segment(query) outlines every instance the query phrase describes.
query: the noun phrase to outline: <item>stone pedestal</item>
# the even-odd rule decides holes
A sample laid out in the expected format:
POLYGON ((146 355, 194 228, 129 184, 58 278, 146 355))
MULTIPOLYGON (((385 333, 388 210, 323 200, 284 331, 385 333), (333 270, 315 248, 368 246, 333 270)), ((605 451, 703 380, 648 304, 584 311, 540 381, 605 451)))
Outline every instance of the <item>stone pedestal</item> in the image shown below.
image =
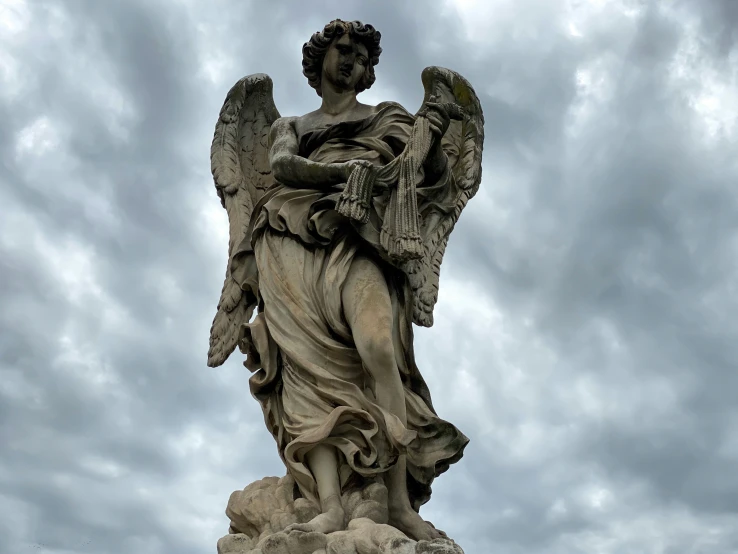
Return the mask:
POLYGON ((286 533, 286 528, 295 523, 307 523, 320 512, 318 506, 303 498, 296 498, 295 483, 289 475, 281 478, 268 477, 249 485, 242 491, 235 491, 229 500, 226 513, 231 521, 230 532, 218 541, 218 554, 463 554, 463 550, 450 539, 438 539, 431 541, 414 541, 387 523, 387 489, 379 482, 365 484, 343 494, 342 501, 346 516, 346 530, 327 534, 292 530, 286 533))

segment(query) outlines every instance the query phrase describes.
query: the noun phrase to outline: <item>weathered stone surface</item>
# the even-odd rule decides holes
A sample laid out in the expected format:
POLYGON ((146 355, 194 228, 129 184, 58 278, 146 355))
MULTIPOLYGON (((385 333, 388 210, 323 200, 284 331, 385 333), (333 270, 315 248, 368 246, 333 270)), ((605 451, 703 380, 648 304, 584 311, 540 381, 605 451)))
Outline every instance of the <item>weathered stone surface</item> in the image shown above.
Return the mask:
POLYGON ((251 552, 254 546, 254 541, 248 536, 244 534, 229 534, 218 540, 217 547, 217 554, 241 554, 247 552, 251 552))
POLYGON ((457 544, 450 540, 446 540, 440 539, 441 540, 427 541, 420 541, 417 545, 415 552, 415 554, 464 554, 461 548, 457 544))
POLYGON ((262 538, 284 529, 294 523, 309 521, 313 517, 319 513, 317 506, 302 499, 297 507, 293 498, 294 480, 289 476, 281 478, 273 477, 267 477, 251 484, 241 491, 236 491, 231 495, 226 510, 226 514, 231 521, 231 528, 252 538, 262 538))
POLYGON ((387 489, 381 483, 372 483, 362 488, 344 493, 341 500, 346 513, 360 516, 347 516, 345 523, 345 529, 327 534, 294 530, 288 531, 287 527, 295 523, 302 523, 311 519, 318 513, 317 506, 303 498, 293 499, 287 491, 294 491, 294 481, 289 475, 282 478, 269 477, 255 483, 232 495, 228 505, 228 514, 238 520, 231 523, 231 527, 248 531, 228 535, 218 540, 218 554, 463 554, 463 550, 448 538, 417 542, 386 522, 387 508, 387 489), (361 516, 364 513, 382 516, 374 518, 361 516))
POLYGON ((366 487, 355 491, 345 496, 344 503, 344 507, 349 520, 355 520, 365 518, 377 523, 384 524, 388 522, 388 492, 386 487, 379 483, 372 483, 366 487))
POLYGON ((327 535, 297 531, 275 533, 264 538, 254 547, 253 542, 242 534, 228 535, 218 541, 218 554, 464 554, 462 549, 452 541, 445 539, 417 542, 405 536, 396 529, 366 520, 370 523, 350 530, 333 532, 327 535))
POLYGON ((379 548, 379 554, 415 554, 417 543, 407 538, 396 537, 383 542, 379 548))
POLYGON ((289 476, 266 478, 231 494, 226 511, 231 523, 230 534, 217 544, 220 554, 389 554, 461 552, 417 512, 430 499, 433 480, 461 458, 469 438, 436 413, 413 352, 413 324, 430 327, 438 294, 440 269, 448 240, 460 215, 480 186, 484 120, 479 99, 469 83, 457 72, 438 67, 427 67, 421 75, 426 97, 415 115, 393 101, 367 106, 356 97, 375 82, 374 68, 382 51, 379 32, 370 25, 334 19, 303 46, 303 73, 323 101, 319 109, 297 117, 281 117, 274 103, 271 78, 259 73, 239 80, 228 93, 217 122, 211 149, 211 167, 218 195, 228 214, 230 235, 226 277, 211 330, 208 366, 220 366, 237 347, 246 355, 251 394, 260 403, 269 432, 273 435, 289 476))

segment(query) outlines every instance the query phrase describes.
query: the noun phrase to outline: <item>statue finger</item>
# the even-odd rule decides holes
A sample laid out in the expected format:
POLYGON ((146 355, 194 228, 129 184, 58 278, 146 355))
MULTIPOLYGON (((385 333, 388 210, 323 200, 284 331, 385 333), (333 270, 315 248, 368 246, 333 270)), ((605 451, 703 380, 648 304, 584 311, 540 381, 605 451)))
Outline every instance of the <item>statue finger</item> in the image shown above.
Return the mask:
POLYGON ((429 113, 426 117, 429 123, 432 132, 438 134, 442 133, 443 125, 439 118, 435 114, 429 113))
POLYGON ((445 110, 448 115, 450 119, 459 120, 463 120, 465 113, 462 107, 455 103, 445 103, 445 110))
POLYGON ((436 124, 436 126, 439 122, 439 119, 436 113, 431 111, 429 111, 425 116, 431 124, 436 124))

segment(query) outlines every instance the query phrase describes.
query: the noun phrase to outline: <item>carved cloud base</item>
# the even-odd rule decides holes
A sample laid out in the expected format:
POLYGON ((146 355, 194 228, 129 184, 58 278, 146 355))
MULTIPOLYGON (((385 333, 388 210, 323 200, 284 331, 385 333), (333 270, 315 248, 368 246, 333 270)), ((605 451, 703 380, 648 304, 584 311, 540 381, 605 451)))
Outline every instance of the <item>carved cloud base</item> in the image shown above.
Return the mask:
POLYGON ((268 477, 249 485, 242 491, 235 491, 229 500, 226 512, 231 521, 230 533, 218 541, 218 554, 464 554, 462 549, 450 539, 440 539, 418 542, 409 538, 400 531, 387 524, 387 490, 380 482, 372 483, 345 493, 342 497, 343 504, 346 514, 346 530, 325 535, 321 533, 296 531, 285 532, 286 527, 294 523, 306 523, 319 513, 318 506, 303 498, 295 498, 295 482, 289 475, 281 478, 268 477))

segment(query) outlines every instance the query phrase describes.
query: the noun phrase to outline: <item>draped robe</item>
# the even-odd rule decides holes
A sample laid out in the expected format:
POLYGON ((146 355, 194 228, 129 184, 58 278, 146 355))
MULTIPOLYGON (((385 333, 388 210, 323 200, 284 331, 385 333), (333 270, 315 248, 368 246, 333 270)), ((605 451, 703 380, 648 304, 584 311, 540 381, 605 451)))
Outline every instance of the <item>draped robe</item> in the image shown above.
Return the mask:
MULTIPOLYGON (((329 186, 321 190, 275 183, 254 208, 249 232, 233 261, 232 270, 244 289, 258 295, 259 312, 254 320, 243 328, 241 348, 247 355, 246 365, 254 372, 250 381, 251 394, 260 402, 268 428, 274 437, 281 457, 304 497, 318 501, 316 483, 306 463, 306 454, 318 444, 333 445, 339 453, 341 484, 345 485, 353 478, 371 478, 385 473, 402 453, 407 455, 408 496, 416 510, 430 498, 432 480, 461 458, 468 439, 455 426, 439 417, 434 410, 428 388, 414 361, 411 293, 406 276, 384 256, 378 240, 388 193, 377 192, 372 203, 369 223, 357 225, 334 210, 341 189, 329 186), (384 273, 392 301, 393 319, 393 346, 404 389, 407 412, 407 426, 377 403, 371 377, 363 366, 343 312, 342 291, 353 260, 359 254, 374 258, 384 273)), ((306 131, 299 141, 299 155, 317 162, 335 163, 359 159, 385 166, 403 150, 415 118, 396 103, 378 105, 376 113, 364 119, 339 123, 306 131)), ((443 178, 418 186, 443 187, 443 178)))

